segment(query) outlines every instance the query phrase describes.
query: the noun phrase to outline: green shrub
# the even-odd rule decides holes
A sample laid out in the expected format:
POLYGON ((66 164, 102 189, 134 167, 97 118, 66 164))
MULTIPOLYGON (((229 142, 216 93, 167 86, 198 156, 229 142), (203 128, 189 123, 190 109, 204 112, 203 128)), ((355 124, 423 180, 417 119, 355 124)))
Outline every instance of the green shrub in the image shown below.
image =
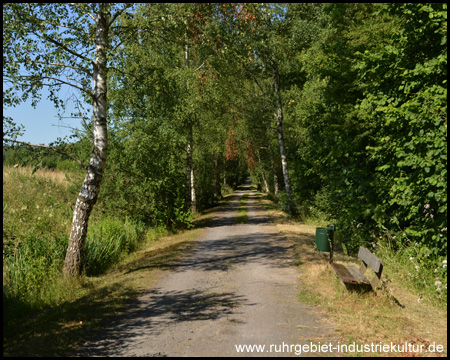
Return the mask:
POLYGON ((278 205, 281 211, 288 212, 288 206, 287 195, 285 191, 280 191, 278 195, 278 205))
POLYGON ((418 243, 409 243, 406 247, 405 245, 393 252, 391 246, 391 242, 397 240, 391 238, 387 243, 385 238, 378 243, 378 255, 385 260, 386 268, 386 273, 390 276, 400 281, 403 285, 417 294, 419 302, 425 298, 429 301, 445 308, 447 304, 447 257, 434 257, 430 249, 418 243))
POLYGON ((80 172, 80 168, 81 169, 79 164, 72 160, 67 159, 65 160, 61 160, 57 162, 56 167, 58 170, 65 171, 76 172, 80 172))

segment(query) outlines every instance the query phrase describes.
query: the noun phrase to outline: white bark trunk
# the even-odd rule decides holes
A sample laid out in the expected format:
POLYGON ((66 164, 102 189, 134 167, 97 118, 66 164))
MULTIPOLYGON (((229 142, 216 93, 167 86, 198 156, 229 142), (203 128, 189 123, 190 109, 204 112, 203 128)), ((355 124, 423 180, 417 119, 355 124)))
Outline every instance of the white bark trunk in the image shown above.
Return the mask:
MULTIPOLYGON (((186 167, 186 204, 187 210, 191 209, 193 213, 196 212, 196 202, 195 183, 194 179, 193 158, 193 127, 192 120, 188 118, 188 133, 187 148, 186 155, 187 153, 186 167)), ((187 43, 187 37, 186 35, 185 56, 185 67, 189 69, 189 51, 187 43)))
POLYGON ((186 200, 188 210, 190 209, 194 212, 196 212, 196 202, 195 183, 194 179, 193 158, 193 132, 192 125, 190 122, 188 125, 188 139, 186 155, 187 154, 186 168, 186 172, 187 202, 186 200))
POLYGON ((256 150, 257 156, 258 156, 258 160, 261 171, 262 178, 264 187, 266 193, 269 193, 269 187, 266 176, 265 172, 261 159, 260 155, 259 150, 256 150))
POLYGON ((283 120, 283 116, 281 100, 279 86, 279 75, 275 66, 273 69, 273 73, 275 92, 277 103, 277 111, 276 115, 277 125, 277 133, 279 142, 280 152, 281 158, 282 170, 286 192, 288 204, 287 205, 289 213, 292 209, 292 202, 291 187, 289 175, 288 170, 288 165, 286 155, 284 139, 283 134, 283 125, 282 127, 283 120))
POLYGON ((93 106, 94 122, 94 146, 91 158, 89 164, 86 168, 86 176, 76 202, 71 229, 68 247, 66 254, 64 266, 64 274, 73 276, 81 274, 83 254, 87 232, 89 216, 97 200, 106 160, 107 150, 107 56, 106 52, 108 43, 108 21, 109 17, 106 11, 106 4, 100 4, 99 13, 96 20, 95 49, 96 55, 94 65, 94 102, 93 106))

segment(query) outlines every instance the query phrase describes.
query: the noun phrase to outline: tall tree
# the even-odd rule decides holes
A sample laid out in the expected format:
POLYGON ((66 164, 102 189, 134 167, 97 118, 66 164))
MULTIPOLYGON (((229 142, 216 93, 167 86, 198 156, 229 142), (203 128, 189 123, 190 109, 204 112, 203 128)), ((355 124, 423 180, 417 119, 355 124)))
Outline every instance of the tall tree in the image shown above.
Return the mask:
POLYGON ((285 188, 287 199, 287 210, 289 213, 292 212, 292 196, 291 183, 288 168, 288 163, 286 153, 286 147, 284 138, 283 121, 283 109, 281 100, 280 89, 280 82, 278 70, 276 64, 273 64, 272 73, 273 71, 273 81, 276 100, 276 117, 277 135, 279 144, 283 177, 284 179, 285 188))
MULTIPOLYGON (((192 210, 192 212, 196 212, 196 196, 195 187, 194 170, 193 157, 194 147, 193 122, 192 115, 186 120, 187 130, 186 159, 186 208, 192 210)), ((186 30, 185 43, 185 51, 184 56, 185 62, 185 66, 188 71, 189 67, 189 48, 187 32, 186 30)), ((187 85, 187 91, 189 91, 189 87, 187 85)))
POLYGON ((283 64, 288 57, 286 53, 287 48, 285 39, 289 28, 289 23, 285 21, 286 5, 266 4, 259 5, 245 4, 238 6, 232 6, 228 11, 228 20, 237 30, 226 28, 227 39, 237 58, 248 72, 250 77, 257 85, 267 99, 268 104, 267 111, 273 111, 275 126, 275 131, 277 139, 286 194, 286 208, 289 213, 294 210, 292 203, 292 194, 285 140, 283 118, 282 81, 280 74, 283 64), (271 89, 267 89, 270 83, 271 89))
POLYGON ((4 24, 4 54, 3 71, 4 79, 10 86, 6 92, 6 98, 9 103, 14 105, 32 96, 34 106, 40 98, 40 91, 45 85, 49 88, 51 100, 59 107, 63 107, 63 102, 57 94, 62 85, 67 85, 80 91, 86 102, 92 105, 93 113, 93 148, 89 164, 84 166, 86 175, 75 204, 68 246, 63 270, 65 274, 73 276, 81 273, 83 253, 90 214, 97 200, 106 160, 108 144, 107 119, 107 93, 108 57, 112 55, 113 46, 121 45, 119 39, 115 44, 111 39, 111 27, 130 5, 115 6, 107 3, 91 4, 14 4, 4 4, 3 20, 4 24))
MULTIPOLYGON (((113 165, 115 174, 125 180, 120 184, 108 184, 108 190, 123 199, 121 206, 131 211, 139 210, 139 216, 150 222, 162 222, 167 226, 178 226, 180 217, 187 218, 189 212, 201 206, 203 187, 196 184, 204 173, 196 175, 194 184, 194 172, 203 169, 200 152, 204 148, 199 139, 200 123, 209 117, 202 115, 212 74, 210 61, 212 57, 206 52, 203 38, 208 7, 197 4, 143 4, 128 21, 141 29, 134 37, 135 41, 129 42, 123 47, 117 67, 123 71, 115 74, 111 84, 111 114, 116 128, 120 134, 117 147, 113 150, 118 159, 118 166, 113 165), (151 163, 140 164, 144 157, 157 159, 158 167, 151 163), (123 98, 123 91, 127 91, 127 96, 123 98), (130 149, 142 148, 138 152, 130 149), (184 179, 179 180, 181 172, 184 179), (184 204, 180 209, 180 201, 184 204)), ((208 201, 204 195, 202 199, 208 201)))

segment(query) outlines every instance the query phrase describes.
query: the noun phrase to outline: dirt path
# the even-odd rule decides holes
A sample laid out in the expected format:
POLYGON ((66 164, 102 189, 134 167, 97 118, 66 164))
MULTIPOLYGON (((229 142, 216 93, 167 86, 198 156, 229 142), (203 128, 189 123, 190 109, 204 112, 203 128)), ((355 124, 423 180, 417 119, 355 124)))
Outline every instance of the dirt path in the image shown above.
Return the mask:
MULTIPOLYGON (((291 248, 270 223, 266 212, 257 205, 254 194, 248 185, 238 192, 239 197, 248 192, 248 222, 244 224, 234 224, 238 199, 229 204, 221 213, 217 213, 213 222, 202 237, 196 250, 154 288, 138 299, 102 333, 101 337, 87 344, 80 354, 86 356, 281 356, 296 356, 293 348, 286 346, 313 343, 329 343, 334 336, 332 327, 325 318, 311 307, 298 302, 296 296, 299 284, 299 272, 292 263, 291 248), (237 352, 236 345, 265 345, 263 352, 237 352)), ((333 355, 322 353, 304 353, 308 356, 333 355)))

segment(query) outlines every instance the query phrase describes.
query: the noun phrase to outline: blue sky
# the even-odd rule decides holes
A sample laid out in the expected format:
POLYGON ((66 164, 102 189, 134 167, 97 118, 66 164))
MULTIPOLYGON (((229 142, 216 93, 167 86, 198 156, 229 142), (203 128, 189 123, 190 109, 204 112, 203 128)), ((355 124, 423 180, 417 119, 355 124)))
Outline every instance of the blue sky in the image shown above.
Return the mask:
MULTIPOLYGON (((34 144, 43 144, 47 145, 52 142, 60 138, 71 135, 72 131, 67 126, 75 128, 80 128, 80 120, 76 119, 71 119, 65 118, 60 120, 53 103, 48 100, 46 89, 43 89, 43 94, 41 100, 35 108, 32 107, 30 100, 17 106, 3 109, 3 115, 12 117, 15 123, 24 125, 24 135, 17 138, 17 140, 27 142, 34 144)), ((62 89, 60 94, 67 94, 61 98, 66 99, 71 93, 66 89, 62 89)), ((70 108, 65 112, 70 115, 70 108)))

